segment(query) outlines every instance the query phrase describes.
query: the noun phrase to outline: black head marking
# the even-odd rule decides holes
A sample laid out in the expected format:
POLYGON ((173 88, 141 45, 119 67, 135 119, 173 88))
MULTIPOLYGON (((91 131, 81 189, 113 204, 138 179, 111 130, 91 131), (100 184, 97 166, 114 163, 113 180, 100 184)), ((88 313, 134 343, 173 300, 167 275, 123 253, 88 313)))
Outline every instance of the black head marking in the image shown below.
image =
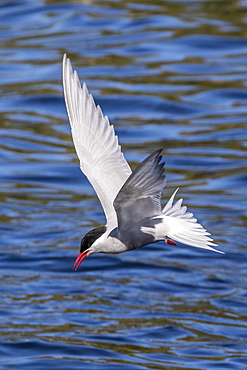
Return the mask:
POLYGON ((80 253, 82 253, 90 247, 100 236, 106 232, 106 226, 101 226, 103 227, 96 228, 90 231, 82 238, 80 248, 80 253))

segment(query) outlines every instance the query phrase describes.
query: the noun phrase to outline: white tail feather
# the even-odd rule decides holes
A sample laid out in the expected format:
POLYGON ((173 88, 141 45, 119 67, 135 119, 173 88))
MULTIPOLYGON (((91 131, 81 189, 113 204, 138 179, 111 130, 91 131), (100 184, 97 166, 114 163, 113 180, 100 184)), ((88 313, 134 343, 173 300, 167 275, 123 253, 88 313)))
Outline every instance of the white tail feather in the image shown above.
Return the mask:
POLYGON ((213 243, 213 239, 209 237, 210 233, 205 230, 202 225, 198 223, 196 218, 194 218, 193 213, 187 212, 187 207, 182 205, 183 199, 178 200, 175 204, 173 204, 174 198, 178 190, 177 188, 173 194, 164 208, 162 212, 162 222, 156 226, 157 232, 157 239, 161 240, 165 236, 169 238, 190 246, 211 250, 220 253, 225 253, 215 249, 217 244, 213 243))

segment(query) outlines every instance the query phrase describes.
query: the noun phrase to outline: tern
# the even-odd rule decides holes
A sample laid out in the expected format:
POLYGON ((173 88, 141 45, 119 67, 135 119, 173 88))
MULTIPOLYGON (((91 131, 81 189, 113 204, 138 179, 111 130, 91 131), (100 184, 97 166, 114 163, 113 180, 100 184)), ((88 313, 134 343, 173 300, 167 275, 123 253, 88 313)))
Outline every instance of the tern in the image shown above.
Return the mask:
POLYGON ((88 91, 86 84, 81 85, 76 71, 73 71, 69 58, 64 54, 63 63, 63 84, 65 101, 75 149, 80 162, 80 168, 92 185, 102 205, 106 218, 106 225, 89 231, 82 239, 80 245, 80 251, 72 267, 77 270, 84 259, 91 254, 100 253, 116 254, 126 252, 156 242, 163 241, 168 244, 177 245, 173 240, 191 246, 206 249, 221 253, 225 253, 213 248, 217 246, 209 236, 210 235, 182 203, 184 199, 180 199, 174 204, 174 199, 178 189, 173 194, 163 209, 161 209, 161 193, 166 183, 165 172, 165 165, 162 161, 161 148, 150 155, 132 172, 122 153, 113 127, 109 122, 108 117, 103 115, 100 107, 95 105, 93 97, 88 91))

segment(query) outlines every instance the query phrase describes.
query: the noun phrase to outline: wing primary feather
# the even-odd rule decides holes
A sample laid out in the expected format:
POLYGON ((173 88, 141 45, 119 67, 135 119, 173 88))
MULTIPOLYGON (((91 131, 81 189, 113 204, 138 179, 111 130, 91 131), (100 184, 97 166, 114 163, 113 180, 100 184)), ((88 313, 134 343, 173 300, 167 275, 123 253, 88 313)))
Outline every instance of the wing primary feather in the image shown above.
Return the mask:
POLYGON ((93 97, 88 91, 86 84, 81 85, 76 71, 73 70, 69 60, 65 54, 63 60, 63 76, 64 96, 74 144, 80 163, 80 167, 94 188, 104 210, 106 216, 108 228, 113 228, 117 226, 117 219, 115 210, 113 206, 113 202, 117 194, 131 173, 130 168, 123 155, 113 128, 110 124, 107 116, 104 116, 99 106, 96 106, 93 97))

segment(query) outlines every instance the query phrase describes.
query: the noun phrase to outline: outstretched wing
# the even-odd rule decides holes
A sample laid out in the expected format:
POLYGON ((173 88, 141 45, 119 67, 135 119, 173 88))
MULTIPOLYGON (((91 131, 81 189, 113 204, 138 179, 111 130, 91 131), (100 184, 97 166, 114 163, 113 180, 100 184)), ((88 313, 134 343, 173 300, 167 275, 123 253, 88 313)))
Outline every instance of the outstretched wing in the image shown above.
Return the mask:
POLYGON ((187 212, 187 207, 182 205, 183 198, 179 200, 173 205, 174 198, 178 190, 178 188, 172 196, 164 208, 162 212, 162 221, 164 225, 164 229, 166 230, 166 236, 177 241, 190 246, 206 249, 221 253, 225 253, 214 248, 218 244, 213 243, 213 239, 208 236, 212 235, 204 229, 202 225, 198 223, 196 218, 194 218, 193 213, 187 212))
POLYGON ((161 153, 162 149, 153 153, 144 160, 134 171, 124 184, 118 194, 114 202, 114 206, 117 214, 119 232, 131 229, 132 225, 140 224, 146 219, 159 215, 161 211, 160 199, 162 190, 165 185, 164 163, 160 163, 162 157, 161 153))
POLYGON ((102 112, 99 106, 96 107, 92 96, 93 95, 89 94, 85 83, 81 86, 77 73, 72 71, 70 61, 64 54, 63 63, 63 80, 64 94, 67 111, 71 127, 73 140, 77 155, 80 161, 80 167, 94 188, 101 203, 105 213, 107 221, 107 227, 111 229, 117 226, 117 219, 115 210, 113 206, 113 202, 120 189, 132 172, 122 153, 113 127, 109 122, 107 116, 103 116, 102 112))

